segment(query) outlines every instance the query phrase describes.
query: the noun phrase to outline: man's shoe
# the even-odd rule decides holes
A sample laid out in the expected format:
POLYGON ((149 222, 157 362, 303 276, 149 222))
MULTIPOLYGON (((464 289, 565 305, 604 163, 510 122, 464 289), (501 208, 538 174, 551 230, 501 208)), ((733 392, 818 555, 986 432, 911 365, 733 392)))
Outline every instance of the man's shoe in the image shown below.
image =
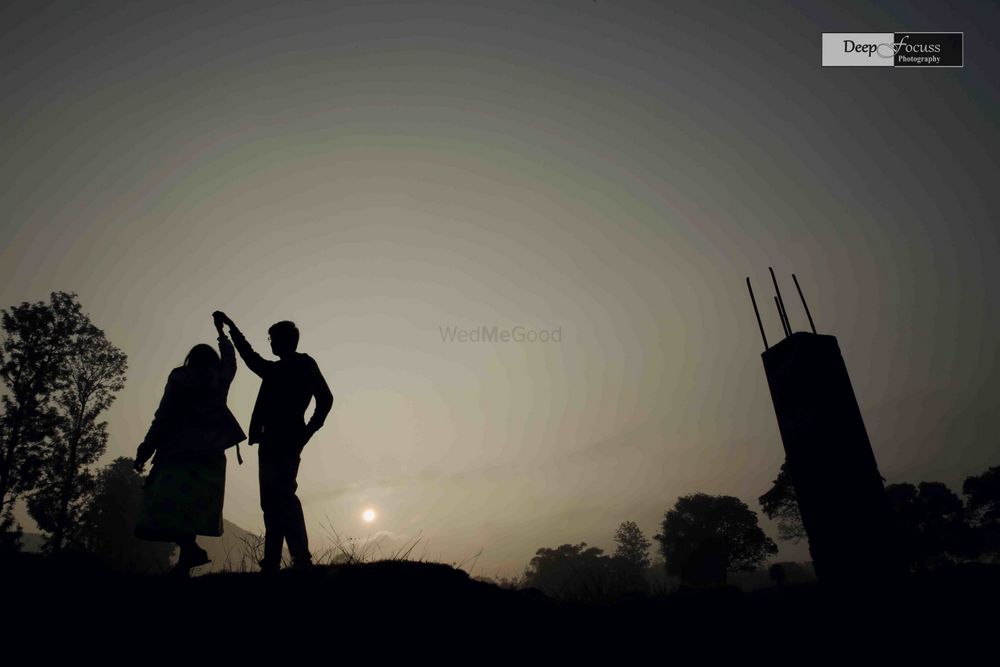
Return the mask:
POLYGON ((258 562, 261 574, 273 574, 277 573, 280 569, 280 564, 276 563, 270 563, 263 560, 259 560, 258 562))
POLYGON ((292 560, 292 568, 296 570, 305 570, 310 568, 314 565, 310 558, 298 558, 292 560))

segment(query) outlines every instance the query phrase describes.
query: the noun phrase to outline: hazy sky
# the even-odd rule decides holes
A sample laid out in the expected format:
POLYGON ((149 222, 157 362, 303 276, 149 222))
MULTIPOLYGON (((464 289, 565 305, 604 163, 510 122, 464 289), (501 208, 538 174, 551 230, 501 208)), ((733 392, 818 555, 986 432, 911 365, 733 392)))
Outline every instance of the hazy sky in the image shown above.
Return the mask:
MULTIPOLYGON (((105 460, 136 453, 170 373, 195 343, 214 341, 211 311, 225 309, 263 354, 269 324, 291 318, 302 330, 300 349, 317 358, 335 397, 333 412, 305 451, 298 483, 315 551, 322 548, 330 525, 343 537, 385 534, 385 548, 421 535, 416 554, 447 562, 476 560, 474 574, 520 571, 537 548, 581 541, 610 549, 616 525, 634 519, 650 537, 679 495, 699 491, 737 495, 756 509, 784 457, 759 355, 763 348, 743 281, 749 274, 767 306, 769 266, 776 267, 797 329, 806 324, 789 275, 797 273, 820 331, 838 336, 883 475, 891 482, 941 480, 958 489, 964 477, 1000 463, 1000 315, 995 285, 1000 284, 999 7, 994 3, 680 3, 584 0, 463 2, 30 2, 5 2, 0 16, 0 308, 74 290, 90 316, 129 357, 128 385, 108 412, 110 443, 105 460), (821 32, 965 31, 964 69, 821 68, 821 32), (446 341, 442 328, 480 326, 560 331, 559 343, 446 341), (380 514, 370 527, 359 516, 369 505, 380 514)), ((255 451, 243 467, 230 451, 225 516, 248 529, 261 529, 255 451)), ((259 380, 240 364, 229 404, 246 429, 259 380)), ((780 330, 773 308, 763 308, 772 342, 780 330)))

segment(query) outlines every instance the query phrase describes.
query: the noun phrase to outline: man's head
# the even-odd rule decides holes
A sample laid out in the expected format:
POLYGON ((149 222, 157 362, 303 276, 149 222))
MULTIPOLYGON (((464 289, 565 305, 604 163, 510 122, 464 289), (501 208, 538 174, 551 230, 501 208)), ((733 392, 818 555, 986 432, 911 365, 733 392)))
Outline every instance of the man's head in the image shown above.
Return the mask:
POLYGON ((295 353, 299 338, 299 331, 293 322, 289 321, 281 321, 271 326, 268 331, 272 351, 276 356, 281 357, 295 353))

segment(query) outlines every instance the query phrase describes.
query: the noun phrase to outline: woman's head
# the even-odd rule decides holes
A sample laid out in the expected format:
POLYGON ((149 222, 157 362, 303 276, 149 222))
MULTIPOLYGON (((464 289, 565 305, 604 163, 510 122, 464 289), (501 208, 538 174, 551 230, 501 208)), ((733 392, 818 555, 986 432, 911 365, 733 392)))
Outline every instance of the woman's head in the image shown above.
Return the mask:
POLYGON ((184 367, 191 368, 198 370, 203 370, 217 367, 220 363, 219 355, 213 347, 207 344, 196 344, 190 351, 186 357, 184 363, 184 367))

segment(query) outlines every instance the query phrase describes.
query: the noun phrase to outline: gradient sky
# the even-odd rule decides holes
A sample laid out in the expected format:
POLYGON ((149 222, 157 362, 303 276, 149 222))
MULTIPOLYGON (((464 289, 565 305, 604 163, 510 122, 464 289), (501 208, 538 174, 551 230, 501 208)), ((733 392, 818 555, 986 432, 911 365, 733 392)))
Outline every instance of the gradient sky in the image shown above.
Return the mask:
MULTIPOLYGON (((94 322, 129 356, 128 384, 107 414, 111 441, 104 461, 136 453, 170 373, 195 343, 214 341, 211 311, 225 309, 263 354, 269 324, 291 318, 302 330, 300 349, 317 358, 335 397, 333 412, 305 451, 298 483, 315 551, 330 536, 384 536, 384 549, 421 536, 414 555, 473 566, 475 575, 519 572, 539 547, 584 541, 610 550, 617 524, 634 519, 650 537, 678 496, 696 491, 737 495, 756 509, 784 457, 760 359, 762 346, 743 280, 749 274, 766 306, 769 264, 780 274, 795 328, 807 325, 789 275, 797 273, 820 331, 838 336, 882 472, 889 482, 941 480, 958 489, 964 477, 1000 463, 1000 315, 995 285, 1000 284, 999 7, 994 3, 680 3, 496 0, 489 2, 6 2, 0 12, 0 308, 74 290, 94 322), (965 31, 964 69, 821 68, 821 32, 965 31), (441 328, 480 326, 561 330, 561 343, 460 343, 442 339, 441 328), (370 505, 380 514, 370 527, 359 516, 370 505)), ((261 529, 255 451, 241 468, 230 451, 225 516, 248 529, 261 529)), ((229 404, 246 429, 259 380, 240 364, 229 404)), ((763 308, 772 342, 781 330, 772 308, 763 308)), ((782 558, 806 558, 805 549, 785 547, 782 558)))

